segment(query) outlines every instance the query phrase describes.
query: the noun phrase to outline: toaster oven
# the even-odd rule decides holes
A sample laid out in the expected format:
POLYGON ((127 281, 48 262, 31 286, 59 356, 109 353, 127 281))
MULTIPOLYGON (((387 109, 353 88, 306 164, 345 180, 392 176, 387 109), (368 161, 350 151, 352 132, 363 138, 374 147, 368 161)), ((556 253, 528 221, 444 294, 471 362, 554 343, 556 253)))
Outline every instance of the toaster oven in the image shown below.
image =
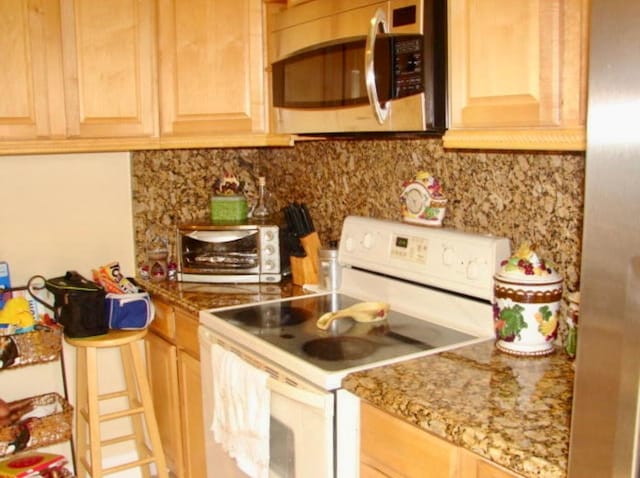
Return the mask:
POLYGON ((235 224, 223 225, 198 223, 180 225, 177 230, 178 272, 178 280, 189 282, 232 283, 246 283, 279 282, 288 269, 288 254, 283 249, 282 230, 280 226, 273 224, 235 224))

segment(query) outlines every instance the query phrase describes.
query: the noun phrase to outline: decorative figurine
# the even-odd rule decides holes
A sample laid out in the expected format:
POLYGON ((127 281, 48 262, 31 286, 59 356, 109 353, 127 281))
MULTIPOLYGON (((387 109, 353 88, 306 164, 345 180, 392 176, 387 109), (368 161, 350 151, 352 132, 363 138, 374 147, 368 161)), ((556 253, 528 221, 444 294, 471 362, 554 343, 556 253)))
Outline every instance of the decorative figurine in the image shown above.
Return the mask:
POLYGON ((432 226, 441 226, 445 215, 447 200, 443 194, 438 180, 427 172, 418 172, 412 179, 403 183, 403 191, 400 197, 401 203, 401 209, 403 220, 408 222, 432 226))

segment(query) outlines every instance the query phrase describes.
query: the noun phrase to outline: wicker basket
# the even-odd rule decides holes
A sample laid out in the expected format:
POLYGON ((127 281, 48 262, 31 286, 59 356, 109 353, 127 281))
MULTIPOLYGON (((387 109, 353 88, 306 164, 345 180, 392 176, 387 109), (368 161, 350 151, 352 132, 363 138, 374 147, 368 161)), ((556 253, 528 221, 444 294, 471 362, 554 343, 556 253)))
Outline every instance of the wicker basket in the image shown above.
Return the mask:
POLYGON ((38 326, 35 330, 24 333, 0 336, 0 340, 11 341, 15 344, 15 352, 17 355, 13 360, 11 364, 7 366, 0 365, 0 368, 12 368, 55 360, 60 353, 61 347, 62 328, 58 327, 38 326))
POLYGON ((42 413, 49 413, 43 416, 21 419, 16 423, 0 428, 0 457, 25 450, 50 445, 71 439, 72 429, 73 407, 57 393, 49 393, 14 402, 10 402, 9 406, 20 403, 24 407, 26 414, 29 409, 38 411, 42 413))

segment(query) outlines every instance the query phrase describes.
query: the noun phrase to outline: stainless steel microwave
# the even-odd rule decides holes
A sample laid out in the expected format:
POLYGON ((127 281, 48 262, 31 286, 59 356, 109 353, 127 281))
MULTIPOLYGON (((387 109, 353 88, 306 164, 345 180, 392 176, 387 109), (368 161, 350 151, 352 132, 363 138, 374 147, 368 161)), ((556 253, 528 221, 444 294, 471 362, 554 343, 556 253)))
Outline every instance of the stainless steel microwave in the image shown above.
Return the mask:
POLYGON ((178 280, 189 282, 230 283, 259 283, 280 282, 284 273, 288 273, 288 253, 283 247, 282 230, 278 225, 266 224, 212 224, 196 223, 180 225, 177 229, 178 280))
POLYGON ((422 132, 441 134, 446 130, 446 85, 447 15, 446 0, 351 0, 339 1, 311 0, 282 10, 275 15, 271 23, 269 52, 271 68, 272 99, 271 120, 274 131, 280 133, 422 132))

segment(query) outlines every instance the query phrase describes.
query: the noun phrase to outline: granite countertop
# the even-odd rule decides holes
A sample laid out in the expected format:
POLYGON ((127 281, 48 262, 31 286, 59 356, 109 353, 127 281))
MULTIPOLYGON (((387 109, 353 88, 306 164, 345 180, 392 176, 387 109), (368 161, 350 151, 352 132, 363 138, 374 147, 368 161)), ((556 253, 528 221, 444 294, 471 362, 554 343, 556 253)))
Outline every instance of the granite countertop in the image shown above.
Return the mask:
MULTIPOLYGON (((343 382, 343 387, 375 406, 423 429, 527 477, 538 478, 562 478, 566 477, 573 381, 573 370, 570 362, 562 351, 543 357, 515 357, 496 350, 492 340, 420 358, 350 374, 343 382)), ((138 282, 152 294, 195 313, 205 309, 254 303, 306 294, 302 287, 293 285, 288 278, 277 284, 213 284, 170 281, 154 282, 138 278, 138 282)))
POLYGON ((257 284, 232 284, 222 283, 218 284, 172 281, 154 282, 137 277, 136 281, 141 285, 151 294, 164 299, 194 313, 207 309, 261 302, 307 294, 302 287, 293 284, 289 278, 285 278, 279 283, 257 284))
POLYGON ((408 361, 351 374, 343 382, 343 387, 375 406, 423 429, 527 477, 544 478, 566 477, 573 382, 574 373, 570 362, 562 351, 543 357, 515 357, 496 350, 492 340, 408 361))

